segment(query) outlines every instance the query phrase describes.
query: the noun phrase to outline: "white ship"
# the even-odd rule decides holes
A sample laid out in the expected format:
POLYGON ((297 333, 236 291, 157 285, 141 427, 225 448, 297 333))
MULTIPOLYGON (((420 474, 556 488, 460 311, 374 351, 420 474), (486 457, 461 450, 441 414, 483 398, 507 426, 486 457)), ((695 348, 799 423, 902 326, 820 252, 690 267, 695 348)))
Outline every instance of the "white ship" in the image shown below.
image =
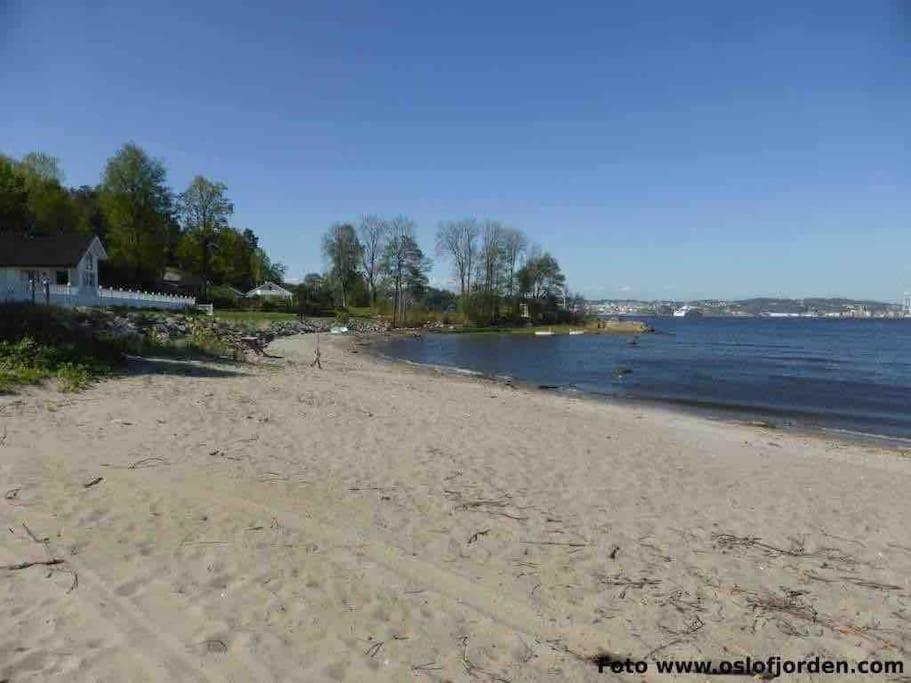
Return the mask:
POLYGON ((673 317, 685 317, 692 308, 688 305, 685 305, 673 311, 673 317))
POLYGON ((673 311, 673 317, 702 317, 702 310, 687 304, 673 311))

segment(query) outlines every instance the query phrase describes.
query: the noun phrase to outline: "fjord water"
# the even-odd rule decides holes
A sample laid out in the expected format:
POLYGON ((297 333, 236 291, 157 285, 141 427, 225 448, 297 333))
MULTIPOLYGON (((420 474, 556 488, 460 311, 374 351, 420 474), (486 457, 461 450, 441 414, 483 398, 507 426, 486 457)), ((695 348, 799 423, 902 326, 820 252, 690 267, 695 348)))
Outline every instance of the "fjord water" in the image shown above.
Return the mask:
POLYGON ((463 369, 487 375, 506 376, 522 382, 606 397, 621 397, 687 405, 742 418, 759 418, 783 425, 829 428, 890 437, 911 438, 911 320, 851 320, 739 318, 646 318, 658 333, 640 336, 636 345, 630 345, 631 337, 608 335, 548 336, 497 334, 427 334, 421 339, 394 339, 383 350, 387 355, 417 363, 463 369))

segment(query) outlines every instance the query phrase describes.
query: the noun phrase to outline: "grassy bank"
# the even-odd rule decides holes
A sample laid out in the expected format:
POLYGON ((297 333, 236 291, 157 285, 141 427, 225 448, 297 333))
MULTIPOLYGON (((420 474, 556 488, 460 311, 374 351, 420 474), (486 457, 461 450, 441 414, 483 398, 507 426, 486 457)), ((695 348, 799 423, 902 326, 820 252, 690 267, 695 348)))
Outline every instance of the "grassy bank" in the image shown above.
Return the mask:
POLYGON ((0 304, 0 393, 10 393, 16 386, 53 380, 62 391, 80 391, 95 381, 113 374, 123 367, 127 355, 203 359, 224 358, 232 355, 233 350, 210 325, 203 324, 204 318, 182 337, 162 337, 150 331, 113 334, 105 331, 105 318, 111 318, 111 311, 91 310, 77 310, 30 304, 0 304))
POLYGON ((36 383, 48 379, 55 379, 63 391, 78 391, 97 378, 111 373, 123 360, 125 349, 113 339, 106 339, 93 333, 79 314, 63 309, 25 304, 2 304, 0 308, 0 392, 10 392, 16 385, 36 383))

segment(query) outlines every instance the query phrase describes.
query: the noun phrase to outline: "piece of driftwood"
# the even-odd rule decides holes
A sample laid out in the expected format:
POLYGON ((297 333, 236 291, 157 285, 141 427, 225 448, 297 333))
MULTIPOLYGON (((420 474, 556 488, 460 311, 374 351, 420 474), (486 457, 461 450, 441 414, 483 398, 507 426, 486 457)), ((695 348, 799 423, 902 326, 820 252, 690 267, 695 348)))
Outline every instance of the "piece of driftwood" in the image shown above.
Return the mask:
POLYGON ((63 559, 56 558, 52 558, 47 560, 29 561, 19 563, 11 565, 5 565, 1 567, 2 569, 12 571, 20 570, 29 568, 33 566, 52 566, 65 563, 63 559))

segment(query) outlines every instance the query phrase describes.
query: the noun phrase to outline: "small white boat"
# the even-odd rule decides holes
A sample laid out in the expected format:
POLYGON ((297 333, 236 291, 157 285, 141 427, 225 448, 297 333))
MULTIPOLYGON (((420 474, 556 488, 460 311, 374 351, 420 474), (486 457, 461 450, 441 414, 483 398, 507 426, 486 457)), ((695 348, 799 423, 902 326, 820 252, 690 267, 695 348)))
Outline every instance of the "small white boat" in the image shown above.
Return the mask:
POLYGON ((585 334, 585 330, 570 330, 568 335, 580 335, 585 334))
POLYGON ((554 332, 550 329, 546 330, 542 330, 536 331, 533 333, 537 336, 550 336, 554 335, 554 332))

